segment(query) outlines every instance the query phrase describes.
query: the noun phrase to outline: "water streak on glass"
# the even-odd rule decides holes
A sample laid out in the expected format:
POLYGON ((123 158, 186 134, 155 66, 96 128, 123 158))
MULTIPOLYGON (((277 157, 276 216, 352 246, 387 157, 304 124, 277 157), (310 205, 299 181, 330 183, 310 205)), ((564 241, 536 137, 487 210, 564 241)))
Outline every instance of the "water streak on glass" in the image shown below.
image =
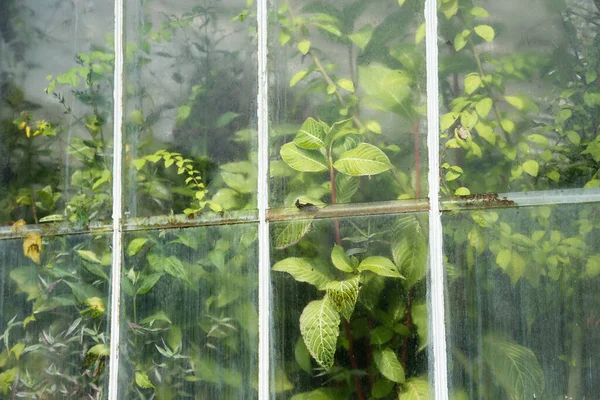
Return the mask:
POLYGON ((596 372, 600 366, 595 355, 600 344, 598 281, 600 270, 598 212, 598 203, 487 210, 448 212, 443 216, 447 280, 448 349, 450 384, 454 398, 496 399, 500 398, 571 399, 594 398, 600 387, 596 372))
POLYGON ((428 339, 427 284, 428 222, 426 213, 316 220, 310 219, 272 223, 272 313, 273 317, 271 395, 276 399, 324 397, 334 399, 366 399, 370 398, 395 399, 411 396, 429 398, 434 395, 429 383, 428 364, 429 348, 428 339))
POLYGON ((12 221, 24 220, 27 224, 66 221, 76 227, 85 228, 90 222, 110 219, 111 211, 110 187, 112 162, 112 88, 114 55, 112 32, 113 13, 112 1, 24 1, 2 0, 0 7, 0 225, 7 225, 12 221))
POLYGON ((166 3, 154 1, 137 2, 126 7, 126 51, 125 159, 128 171, 125 181, 125 216, 138 217, 171 214, 198 215, 202 213, 256 208, 256 99, 257 95, 256 6, 244 0, 203 1, 179 0, 166 3))

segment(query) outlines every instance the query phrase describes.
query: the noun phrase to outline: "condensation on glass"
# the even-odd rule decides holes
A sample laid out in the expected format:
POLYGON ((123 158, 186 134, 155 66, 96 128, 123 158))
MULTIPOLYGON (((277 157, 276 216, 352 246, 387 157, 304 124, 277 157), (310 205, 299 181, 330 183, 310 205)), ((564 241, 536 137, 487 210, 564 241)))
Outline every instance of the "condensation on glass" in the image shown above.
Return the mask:
POLYGON ((180 0, 167 2, 134 2, 126 7, 126 35, 125 87, 124 138, 128 172, 124 181, 126 216, 141 217, 173 213, 193 216, 204 211, 224 211, 256 208, 256 166, 257 134, 256 130, 257 66, 255 31, 255 7, 244 0, 180 0))
POLYGON ((112 122, 112 108, 113 68, 114 62, 112 1, 24 1, 2 0, 0 7, 0 226, 21 219, 30 224, 65 221, 84 227, 94 221, 110 219, 111 214, 112 122))
POLYGON ((423 2, 409 2, 400 7, 397 1, 389 0, 376 2, 340 0, 325 2, 277 0, 271 6, 271 18, 275 20, 269 27, 270 129, 271 151, 270 175, 271 179, 270 200, 273 207, 291 207, 297 199, 327 204, 362 202, 427 197, 425 136, 425 47, 423 37, 415 34, 423 22, 423 2), (357 163, 347 163, 349 159, 361 160, 357 163))
POLYGON ((121 303, 122 327, 120 341, 121 363, 119 373, 119 396, 124 399, 133 398, 139 393, 154 394, 159 398, 256 399, 258 358, 257 261, 257 224, 211 227, 177 228, 125 234, 126 253, 123 268, 121 303))

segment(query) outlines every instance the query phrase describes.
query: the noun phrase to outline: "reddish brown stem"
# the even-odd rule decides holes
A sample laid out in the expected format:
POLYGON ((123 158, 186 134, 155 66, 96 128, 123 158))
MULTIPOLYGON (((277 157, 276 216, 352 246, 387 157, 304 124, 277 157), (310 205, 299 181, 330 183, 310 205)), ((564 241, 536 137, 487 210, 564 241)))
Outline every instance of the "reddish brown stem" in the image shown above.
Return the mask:
MULTIPOLYGON (((414 287, 409 290, 407 301, 407 309, 405 315, 405 327, 410 331, 412 324, 412 319, 411 310, 412 302, 414 295, 414 287)), ((404 338, 402 354, 402 358, 401 362, 404 369, 405 368, 408 355, 408 344, 410 336, 409 334, 404 338)))
MULTIPOLYGON (((344 327, 346 339, 347 339, 349 344, 348 349, 348 353, 350 364, 353 370, 358 369, 358 365, 355 357, 353 341, 353 337, 350 329, 350 325, 348 321, 344 321, 344 327)), ((332 204, 336 204, 336 196, 335 175, 333 165, 331 149, 329 150, 329 164, 331 188, 331 200, 332 204)), ((364 396, 362 390, 362 386, 359 378, 357 375, 353 375, 353 379, 357 395, 359 400, 364 400, 364 396)), ((334 224, 336 240, 336 245, 341 246, 341 237, 340 233, 339 220, 334 218, 334 224)))

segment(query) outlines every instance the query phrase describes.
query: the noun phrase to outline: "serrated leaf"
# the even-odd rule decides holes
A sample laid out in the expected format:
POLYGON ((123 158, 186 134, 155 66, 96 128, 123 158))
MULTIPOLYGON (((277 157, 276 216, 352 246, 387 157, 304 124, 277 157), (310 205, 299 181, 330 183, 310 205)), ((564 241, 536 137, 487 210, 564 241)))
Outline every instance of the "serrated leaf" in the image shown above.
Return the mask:
POLYGON ((389 170, 392 166, 387 156, 378 148, 370 144, 362 143, 353 149, 342 153, 338 159, 334 164, 335 169, 345 174, 354 176, 375 175, 389 170))
POLYGON ((537 161, 533 160, 529 160, 524 162, 522 166, 524 171, 528 174, 534 177, 538 176, 539 169, 539 165, 537 161))
POLYGON ((479 25, 474 28, 475 33, 482 38, 488 42, 492 42, 495 36, 495 32, 493 28, 491 26, 487 25, 479 25))
POLYGON ((304 309, 299 319, 300 325, 300 331, 305 344, 310 354, 317 363, 327 371, 333 366, 337 340, 339 333, 339 326, 341 319, 339 314, 326 295, 323 300, 313 301, 308 304, 304 309))
POLYGON ((138 386, 143 389, 155 388, 154 387, 154 386, 151 382, 146 372, 140 371, 136 371, 135 374, 135 381, 138 386))
POLYGON ((276 228, 277 229, 275 239, 275 247, 281 250, 289 247, 299 242, 309 230, 312 222, 312 220, 300 220, 296 221, 291 221, 285 224, 278 224, 276 228))
POLYGON ((352 266, 352 262, 346 254, 342 246, 334 245, 334 247, 331 254, 331 258, 332 262, 336 268, 344 272, 352 273, 354 270, 352 266))
POLYGON ((136 238, 129 243, 127 250, 127 255, 129 256, 133 256, 139 252, 144 245, 148 240, 149 239, 143 238, 136 238))
POLYGON ((293 276, 296 281, 309 283, 315 286, 320 290, 325 290, 328 283, 332 281, 331 273, 319 265, 306 258, 289 257, 276 263, 272 268, 273 271, 286 272, 293 276))
POLYGON ((358 271, 370 271, 375 273, 381 276, 397 278, 404 278, 400 273, 397 268, 391 260, 385 257, 379 256, 373 256, 365 258, 358 266, 358 271))
POLYGON ((302 125, 295 137, 293 142, 299 147, 310 150, 319 149, 325 147, 325 140, 326 134, 324 126, 314 119, 309 117, 302 125))
POLYGON ((281 146, 280 153, 282 158, 286 164, 297 171, 308 172, 316 172, 327 171, 328 169, 327 163, 324 156, 319 151, 302 149, 293 143, 288 143, 281 146))
POLYGON ((326 289, 328 298, 334 306, 337 311, 348 321, 349 321, 354 310, 360 289, 360 276, 355 276, 357 277, 342 281, 333 281, 327 284, 326 289))
POLYGON ((289 86, 292 87, 293 87, 299 82, 305 78, 308 74, 308 71, 304 70, 303 70, 294 74, 291 79, 290 82, 289 86))
POLYGON ((345 78, 342 78, 337 81, 337 85, 343 89, 349 92, 354 93, 355 90, 353 81, 349 79, 345 78))
POLYGON ((403 384, 403 388, 398 397, 399 400, 428 400, 431 398, 429 384, 427 378, 416 377, 418 378, 410 378, 403 384))
POLYGON ((405 380, 404 370, 394 351, 388 347, 380 350, 375 350, 373 353, 373 359, 377 368, 382 375, 389 380, 398 383, 403 383, 405 380))
POLYGON ((532 350, 513 342, 495 335, 489 334, 484 336, 483 341, 483 359, 489 368, 497 383, 502 386, 511 400, 522 400, 535 398, 538 394, 543 393, 545 385, 544 376, 542 369, 532 350))

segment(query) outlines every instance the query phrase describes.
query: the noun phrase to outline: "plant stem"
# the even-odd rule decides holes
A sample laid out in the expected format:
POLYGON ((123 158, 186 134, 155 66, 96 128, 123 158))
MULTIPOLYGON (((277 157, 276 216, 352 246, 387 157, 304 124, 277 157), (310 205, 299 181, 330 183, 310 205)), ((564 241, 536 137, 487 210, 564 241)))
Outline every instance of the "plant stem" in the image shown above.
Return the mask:
MULTIPOLYGON (((354 371, 358 369, 358 365, 356 360, 354 351, 353 338, 348 321, 344 320, 344 329, 346 338, 348 341, 348 355, 351 367, 354 371)), ((328 152, 330 176, 331 188, 331 200, 332 204, 336 204, 336 196, 335 175, 332 158, 332 149, 330 148, 328 152)), ((353 379, 357 395, 359 400, 364 400, 362 389, 359 377, 353 374, 353 379)), ((339 221, 336 217, 334 223, 336 242, 337 246, 341 246, 341 239, 339 221)))
MULTIPOLYGON (((408 293, 407 302, 407 309, 405 315, 405 327, 410 331, 412 324, 412 318, 411 309, 412 303, 414 296, 414 287, 411 287, 408 293)), ((402 360, 401 358, 402 367, 404 368, 406 367, 406 363, 408 356, 408 349, 409 335, 404 337, 402 352, 402 360)))

